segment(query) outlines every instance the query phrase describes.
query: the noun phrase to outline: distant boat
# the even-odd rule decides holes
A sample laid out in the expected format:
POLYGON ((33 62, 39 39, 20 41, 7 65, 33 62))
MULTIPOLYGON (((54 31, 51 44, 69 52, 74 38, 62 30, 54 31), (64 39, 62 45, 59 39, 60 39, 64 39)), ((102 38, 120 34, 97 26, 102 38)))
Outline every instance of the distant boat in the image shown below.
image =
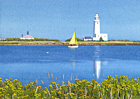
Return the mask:
POLYGON ((72 48, 78 48, 78 43, 76 37, 76 31, 75 31, 72 37, 72 38, 69 43, 70 45, 67 47, 72 48))

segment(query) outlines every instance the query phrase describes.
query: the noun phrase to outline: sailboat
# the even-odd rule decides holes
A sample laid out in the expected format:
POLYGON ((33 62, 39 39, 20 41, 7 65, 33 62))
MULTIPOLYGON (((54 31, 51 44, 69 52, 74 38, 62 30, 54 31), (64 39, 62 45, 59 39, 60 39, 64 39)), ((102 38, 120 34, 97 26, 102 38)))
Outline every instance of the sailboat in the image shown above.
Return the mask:
POLYGON ((67 47, 72 48, 78 48, 78 43, 76 37, 76 31, 75 31, 72 37, 72 38, 69 43, 70 45, 67 47))

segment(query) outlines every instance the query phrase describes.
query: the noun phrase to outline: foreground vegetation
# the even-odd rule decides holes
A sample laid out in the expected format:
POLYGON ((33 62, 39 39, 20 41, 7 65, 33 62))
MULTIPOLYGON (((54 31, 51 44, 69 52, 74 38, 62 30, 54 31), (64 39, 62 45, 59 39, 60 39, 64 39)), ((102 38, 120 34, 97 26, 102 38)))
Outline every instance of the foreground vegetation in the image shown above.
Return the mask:
MULTIPOLYGON (((69 80, 67 84, 64 83, 60 86, 54 82, 52 82, 51 86, 50 84, 48 89, 46 86, 43 90, 41 87, 42 86, 35 86, 35 83, 37 82, 31 82, 23 87, 20 81, 16 79, 12 80, 11 78, 9 79, 5 79, 5 81, 2 81, 2 78, 0 78, 0 99, 41 99, 93 99, 132 99, 135 97, 140 98, 140 88, 139 77, 134 79, 134 77, 130 78, 131 77, 127 78, 127 76, 123 76, 123 75, 118 78, 117 79, 117 74, 115 77, 107 76, 107 79, 103 79, 105 80, 101 83, 99 83, 94 79, 91 80, 91 81, 75 79, 75 83, 69 82, 69 80)), ((42 83, 44 86, 43 80, 42 83)))

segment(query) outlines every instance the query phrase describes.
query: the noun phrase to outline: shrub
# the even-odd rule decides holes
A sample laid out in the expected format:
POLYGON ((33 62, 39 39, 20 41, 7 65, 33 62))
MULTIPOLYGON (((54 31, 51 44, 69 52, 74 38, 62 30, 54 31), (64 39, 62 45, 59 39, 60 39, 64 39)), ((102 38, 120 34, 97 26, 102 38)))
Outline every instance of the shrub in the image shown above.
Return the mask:
MULTIPOLYGON (((82 39, 78 38, 76 38, 78 42, 79 41, 84 41, 82 39)), ((70 38, 66 40, 64 41, 67 42, 68 42, 72 39, 70 38)))
MULTIPOLYGON (((107 76, 107 79, 103 79, 105 80, 101 83, 98 83, 95 79, 91 79, 91 81, 87 81, 87 79, 82 80, 78 79, 75 79, 75 83, 69 82, 65 85, 63 81, 63 85, 59 86, 60 85, 55 83, 57 82, 52 82, 51 86, 50 84, 49 86, 49 90, 46 86, 43 90, 41 87, 42 86, 35 86, 36 82, 31 82, 23 87, 20 81, 16 79, 12 80, 11 78, 9 79, 5 79, 5 81, 2 81, 1 77, 0 80, 0 85, 3 85, 1 86, 0 87, 0 97, 1 99, 5 98, 12 99, 20 98, 35 99, 39 98, 48 99, 61 99, 65 98, 72 99, 78 98, 90 99, 94 98, 95 99, 105 98, 106 99, 119 99, 117 98, 129 99, 135 97, 139 97, 140 95, 140 88, 139 77, 136 79, 134 79, 134 77, 131 78, 123 75, 118 78, 117 79, 117 75, 114 76, 116 77, 107 76)), ((44 84, 43 82, 42 80, 42 84, 44 84)))
POLYGON ((100 43, 102 41, 104 41, 102 37, 100 37, 99 39, 100 43))

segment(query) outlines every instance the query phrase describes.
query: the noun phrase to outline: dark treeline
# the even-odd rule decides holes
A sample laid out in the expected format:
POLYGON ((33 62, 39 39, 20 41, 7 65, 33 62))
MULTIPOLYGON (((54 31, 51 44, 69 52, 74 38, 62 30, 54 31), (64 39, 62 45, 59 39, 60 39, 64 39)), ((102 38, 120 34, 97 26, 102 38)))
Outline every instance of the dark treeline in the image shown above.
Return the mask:
POLYGON ((112 40, 107 40, 110 41, 130 41, 128 40, 118 40, 110 39, 112 40))
POLYGON ((53 39, 43 38, 38 38, 30 39, 26 39, 14 38, 7 38, 2 40, 3 41, 56 41, 60 42, 61 41, 57 39, 53 39))
MULTIPOLYGON (((78 38, 76 38, 78 42, 79 41, 84 41, 82 39, 78 38)), ((67 42, 71 40, 71 38, 70 38, 64 41, 66 41, 67 42)))

